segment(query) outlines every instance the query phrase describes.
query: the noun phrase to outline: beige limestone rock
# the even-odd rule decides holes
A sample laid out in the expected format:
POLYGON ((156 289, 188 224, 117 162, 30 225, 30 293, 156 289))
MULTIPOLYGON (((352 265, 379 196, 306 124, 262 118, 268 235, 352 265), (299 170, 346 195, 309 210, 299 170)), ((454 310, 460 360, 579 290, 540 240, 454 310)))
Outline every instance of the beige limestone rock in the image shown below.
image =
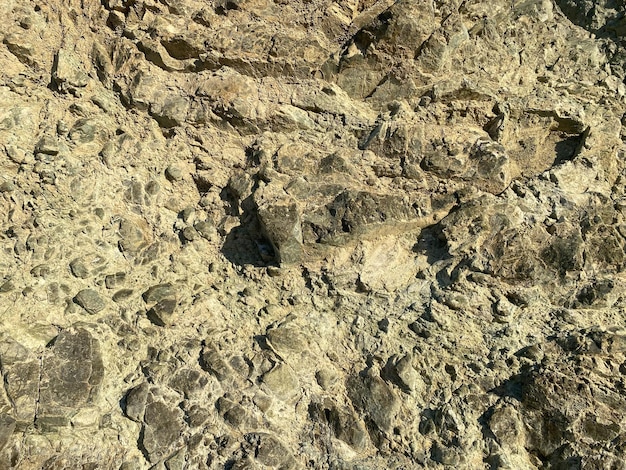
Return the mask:
POLYGON ((9 469, 76 468, 136 469, 303 468, 621 468, 624 451, 624 270, 626 263, 625 33, 623 4, 609 1, 390 1, 4 0, 0 5, 0 376, 0 467, 9 469))

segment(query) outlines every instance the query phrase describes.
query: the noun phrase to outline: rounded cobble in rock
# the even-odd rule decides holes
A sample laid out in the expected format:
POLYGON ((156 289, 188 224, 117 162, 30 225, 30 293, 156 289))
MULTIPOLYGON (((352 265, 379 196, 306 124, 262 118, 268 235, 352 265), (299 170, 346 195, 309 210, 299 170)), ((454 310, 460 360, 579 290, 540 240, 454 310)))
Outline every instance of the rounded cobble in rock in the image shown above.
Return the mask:
POLYGON ((180 168, 174 165, 171 165, 167 167, 165 171, 165 175, 168 180, 172 182, 177 181, 179 181, 184 177, 180 168))
POLYGON ((328 390, 332 388, 338 380, 338 376, 337 373, 329 369, 325 368, 326 369, 321 369, 317 371, 315 376, 317 382, 323 390, 328 390))
POLYGON ((0 293, 4 293, 9 292, 15 289, 15 287, 12 281, 12 280, 9 279, 0 284, 0 293))
POLYGON ((115 302, 121 302, 126 299, 132 295, 134 291, 131 289, 121 289, 113 294, 112 299, 115 302))
POLYGON ((155 285, 146 290, 142 295, 144 301, 148 304, 155 303, 167 298, 174 298, 176 294, 174 287, 168 283, 163 284, 155 285))
POLYGON ((14 184, 12 182, 8 181, 3 181, 5 182, 0 183, 0 192, 12 192, 15 188, 14 184))
POLYGON ((97 292, 91 289, 82 289, 74 298, 74 302, 83 308, 87 313, 91 314, 95 314, 99 312, 104 309, 106 305, 104 300, 100 296, 97 292))
POLYGON ((180 217, 185 223, 189 223, 192 217, 194 216, 195 210, 193 207, 186 207, 181 211, 180 216, 180 217))
POLYGON ((168 326, 172 324, 173 315, 177 304, 176 300, 172 299, 163 299, 158 302, 148 311, 147 315, 151 322, 159 326, 168 326))
POLYGON ((152 196, 156 195, 159 191, 160 187, 157 181, 153 180, 152 180, 147 183, 145 187, 145 191, 148 195, 152 196))
POLYGON ((210 223, 206 221, 201 221, 194 224, 194 229, 205 239, 209 240, 217 233, 215 227, 210 223))
POLYGON ((87 278, 89 275, 89 270, 85 264, 82 259, 79 258, 72 261, 69 266, 72 273, 75 277, 83 279, 87 278))
POLYGON ((182 234, 185 240, 189 241, 193 241, 197 239, 199 234, 198 233, 193 227, 185 227, 182 232, 182 234))

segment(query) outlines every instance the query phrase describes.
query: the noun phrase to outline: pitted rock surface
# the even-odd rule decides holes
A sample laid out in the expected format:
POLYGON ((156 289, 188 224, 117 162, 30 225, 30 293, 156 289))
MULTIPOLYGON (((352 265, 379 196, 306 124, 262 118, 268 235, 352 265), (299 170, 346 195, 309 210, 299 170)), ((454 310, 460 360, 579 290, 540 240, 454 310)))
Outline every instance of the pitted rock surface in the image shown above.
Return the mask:
POLYGON ((370 469, 447 468, 470 469, 621 469, 626 448, 624 419, 626 244, 626 28, 624 4, 611 0, 340 0, 2 0, 0 10, 0 467, 10 469, 370 469))

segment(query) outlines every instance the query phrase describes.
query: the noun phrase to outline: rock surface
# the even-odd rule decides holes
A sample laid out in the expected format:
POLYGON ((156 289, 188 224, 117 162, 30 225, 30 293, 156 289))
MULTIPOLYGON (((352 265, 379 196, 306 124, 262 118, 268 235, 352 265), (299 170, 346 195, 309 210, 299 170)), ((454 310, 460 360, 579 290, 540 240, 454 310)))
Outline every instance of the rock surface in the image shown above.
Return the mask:
POLYGON ((626 97, 626 7, 614 0, 438 1, 328 0, 5 0, 0 2, 0 349, 0 467, 10 469, 372 469, 389 468, 589 469, 622 468, 626 447, 626 296, 626 97))

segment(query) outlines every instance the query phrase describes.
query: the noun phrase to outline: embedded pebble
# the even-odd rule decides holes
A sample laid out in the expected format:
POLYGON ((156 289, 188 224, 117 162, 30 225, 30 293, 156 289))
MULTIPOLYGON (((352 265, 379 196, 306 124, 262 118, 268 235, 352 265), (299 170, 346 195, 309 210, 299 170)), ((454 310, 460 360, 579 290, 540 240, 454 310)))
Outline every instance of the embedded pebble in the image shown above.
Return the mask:
POLYGON ((106 304, 102 297, 95 290, 91 289, 84 289, 79 291, 74 298, 74 302, 84 309, 88 313, 93 315, 103 310, 106 306, 106 304))

